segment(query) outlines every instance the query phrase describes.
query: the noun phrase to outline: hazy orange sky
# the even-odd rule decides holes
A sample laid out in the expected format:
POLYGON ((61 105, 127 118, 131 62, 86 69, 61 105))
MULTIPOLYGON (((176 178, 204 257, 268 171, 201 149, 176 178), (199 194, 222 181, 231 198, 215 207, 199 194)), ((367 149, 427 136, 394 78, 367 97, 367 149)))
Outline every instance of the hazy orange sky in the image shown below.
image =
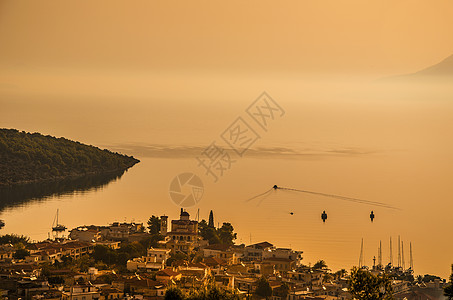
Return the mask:
POLYGON ((4 213, 5 231, 43 238, 56 209, 60 210, 68 227, 121 220, 125 215, 146 220, 150 214, 176 214, 179 210, 168 197, 168 184, 179 171, 201 172, 194 159, 169 159, 136 152, 142 146, 167 148, 210 145, 265 89, 286 111, 285 117, 264 135, 258 147, 283 147, 297 151, 323 154, 318 156, 302 155, 298 158, 266 157, 242 158, 222 183, 214 184, 205 177, 206 193, 199 207, 206 213, 213 208, 218 219, 232 222, 239 233, 239 242, 269 240, 280 246, 291 246, 304 251, 304 264, 324 258, 332 269, 348 268, 357 262, 361 239, 366 235, 366 256, 369 264, 380 240, 387 241, 390 235, 413 243, 417 274, 435 273, 448 277, 453 256, 453 240, 445 237, 446 230, 452 228, 451 211, 453 165, 451 132, 453 128, 452 84, 428 86, 411 83, 396 86, 380 84, 373 79, 399 74, 412 73, 437 63, 453 54, 453 1, 386 0, 240 1, 122 1, 0 0, 0 126, 59 136, 135 155, 143 160, 119 181, 102 191, 62 197, 4 213), (401 214, 378 209, 374 224, 369 223, 369 207, 346 205, 291 195, 276 195, 261 206, 244 204, 244 199, 270 188, 273 184, 385 202, 403 208, 401 214), (323 224, 318 216, 328 205, 330 222, 323 224), (295 218, 289 218, 286 205, 295 211, 295 218), (136 204, 124 206, 124 199, 136 204), (87 211, 83 203, 95 208, 87 211), (99 215, 107 206, 110 212, 99 215))
POLYGON ((453 53, 453 1, 390 0, 368 1, 359 0, 285 1, 126 1, 82 1, 70 2, 55 0, 31 1, 0 0, 0 68, 6 72, 14 70, 25 71, 71 69, 124 69, 158 73, 163 70, 223 72, 228 71, 264 72, 287 71, 299 73, 313 72, 358 73, 371 73, 380 76, 413 72, 438 62, 453 53))

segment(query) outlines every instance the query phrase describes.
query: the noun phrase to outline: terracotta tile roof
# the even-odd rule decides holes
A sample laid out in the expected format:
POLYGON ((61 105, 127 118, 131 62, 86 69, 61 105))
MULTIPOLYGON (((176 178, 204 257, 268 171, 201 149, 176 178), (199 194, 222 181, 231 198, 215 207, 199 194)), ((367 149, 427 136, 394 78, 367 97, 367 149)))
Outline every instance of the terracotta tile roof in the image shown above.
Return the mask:
POLYGON ((204 263, 208 266, 212 267, 214 266, 218 266, 227 265, 227 264, 226 260, 220 258, 210 257, 206 257, 208 258, 204 258, 204 263))
POLYGON ((213 244, 215 245, 210 245, 204 248, 204 249, 213 250, 225 251, 231 248, 231 246, 227 244, 213 244))
POLYGON ((262 260, 265 262, 279 262, 277 261, 282 262, 293 262, 293 260, 287 258, 283 258, 271 257, 270 258, 266 258, 262 260))
MULTIPOLYGON (((146 278, 141 277, 140 279, 136 277, 134 277, 124 280, 124 283, 129 285, 131 286, 140 287, 153 288, 157 286, 161 286, 162 284, 162 282, 146 278)), ((120 282, 123 280, 116 280, 116 282, 120 282)))
POLYGON ((186 266, 188 265, 188 261, 186 260, 178 259, 180 260, 176 260, 172 262, 172 266, 176 267, 181 266, 186 266))
POLYGON ((179 275, 181 273, 176 272, 169 268, 161 270, 156 273, 157 276, 167 276, 171 277, 179 275))
POLYGON ((262 242, 254 244, 247 246, 248 247, 253 247, 262 249, 271 247, 274 245, 266 241, 264 242, 262 242))
POLYGON ((207 268, 207 265, 203 263, 197 262, 199 263, 190 263, 189 262, 188 267, 196 268, 200 268, 204 269, 207 268))

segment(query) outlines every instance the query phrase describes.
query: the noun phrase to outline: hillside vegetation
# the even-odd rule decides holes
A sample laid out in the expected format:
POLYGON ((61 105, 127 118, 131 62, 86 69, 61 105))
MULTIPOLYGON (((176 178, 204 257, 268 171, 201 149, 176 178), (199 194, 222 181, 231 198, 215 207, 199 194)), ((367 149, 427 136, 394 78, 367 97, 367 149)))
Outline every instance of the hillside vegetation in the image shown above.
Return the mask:
POLYGON ((28 133, 19 131, 14 129, 0 129, 0 186, 3 186, 42 181, 84 176, 88 174, 101 174, 124 170, 140 162, 133 157, 114 153, 108 150, 102 150, 96 147, 83 144, 63 138, 57 138, 50 136, 45 136, 38 133, 28 133))

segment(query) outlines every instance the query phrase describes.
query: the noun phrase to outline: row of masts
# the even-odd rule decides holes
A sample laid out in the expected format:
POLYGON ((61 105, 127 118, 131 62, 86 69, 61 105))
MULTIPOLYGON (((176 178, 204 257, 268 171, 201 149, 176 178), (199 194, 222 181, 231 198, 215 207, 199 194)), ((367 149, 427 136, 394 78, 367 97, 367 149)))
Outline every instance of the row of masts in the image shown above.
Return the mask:
MULTIPOLYGON (((406 262, 404 254, 404 243, 398 235, 398 250, 397 265, 395 266, 393 262, 393 252, 392 239, 390 236, 389 249, 389 262, 386 268, 393 268, 404 272, 409 270, 413 272, 414 268, 413 264, 412 243, 410 242, 409 246, 410 250, 409 251, 410 255, 409 262, 409 268, 406 268, 406 262)), ((373 257, 373 269, 377 268, 378 269, 384 269, 382 250, 382 241, 380 241, 378 247, 377 262, 376 266, 376 256, 373 257)), ((364 260, 365 262, 363 243, 363 237, 361 243, 361 248, 359 260, 359 267, 364 269, 365 265, 364 260)))

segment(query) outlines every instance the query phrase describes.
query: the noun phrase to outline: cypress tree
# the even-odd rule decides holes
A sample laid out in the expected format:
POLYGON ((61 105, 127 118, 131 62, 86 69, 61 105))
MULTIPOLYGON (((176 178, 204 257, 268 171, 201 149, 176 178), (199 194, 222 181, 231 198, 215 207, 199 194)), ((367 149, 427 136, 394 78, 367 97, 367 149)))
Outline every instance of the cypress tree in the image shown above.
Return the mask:
POLYGON ((213 212, 211 209, 209 216, 208 226, 210 227, 214 227, 214 221, 213 212))

